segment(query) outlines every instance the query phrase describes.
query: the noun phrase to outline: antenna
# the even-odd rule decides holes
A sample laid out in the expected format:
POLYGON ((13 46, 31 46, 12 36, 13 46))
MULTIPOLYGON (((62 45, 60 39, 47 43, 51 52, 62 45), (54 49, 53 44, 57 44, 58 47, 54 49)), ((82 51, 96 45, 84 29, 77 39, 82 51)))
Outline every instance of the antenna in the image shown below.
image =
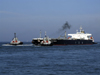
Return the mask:
POLYGON ((80 26, 80 33, 82 29, 82 26, 80 26))

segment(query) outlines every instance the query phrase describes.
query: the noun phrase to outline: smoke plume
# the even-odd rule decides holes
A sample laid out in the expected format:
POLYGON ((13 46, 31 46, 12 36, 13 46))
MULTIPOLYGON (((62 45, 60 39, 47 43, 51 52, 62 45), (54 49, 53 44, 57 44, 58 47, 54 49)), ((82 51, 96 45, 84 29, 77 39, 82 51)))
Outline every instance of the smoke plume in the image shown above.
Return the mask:
POLYGON ((50 36, 54 36, 59 35, 56 33, 61 33, 63 31, 71 28, 71 25, 66 21, 64 25, 59 29, 57 30, 59 31, 57 31, 50 36))
POLYGON ((66 22, 59 31, 63 31, 64 30, 72 28, 71 27, 71 25, 67 22, 66 22))

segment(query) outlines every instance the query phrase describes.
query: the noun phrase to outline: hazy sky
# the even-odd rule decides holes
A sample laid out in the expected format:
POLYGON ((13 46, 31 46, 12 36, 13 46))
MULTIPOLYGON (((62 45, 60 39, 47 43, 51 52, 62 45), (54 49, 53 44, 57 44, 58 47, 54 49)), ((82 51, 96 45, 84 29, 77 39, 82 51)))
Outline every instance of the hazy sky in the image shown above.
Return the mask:
POLYGON ((14 36, 15 31, 16 32, 18 37, 20 41, 30 41, 33 39, 31 38, 39 37, 40 31, 41 29, 42 33, 42 37, 44 37, 44 32, 47 31, 47 35, 50 37, 54 38, 54 37, 56 38, 61 34, 64 32, 58 33, 56 32, 61 28, 63 24, 67 21, 71 26, 70 30, 67 30, 67 34, 70 33, 76 33, 76 30, 79 29, 80 26, 82 26, 85 31, 85 32, 93 34, 95 42, 96 41, 100 41, 100 0, 0 0, 0 41, 6 41, 10 42, 14 36))

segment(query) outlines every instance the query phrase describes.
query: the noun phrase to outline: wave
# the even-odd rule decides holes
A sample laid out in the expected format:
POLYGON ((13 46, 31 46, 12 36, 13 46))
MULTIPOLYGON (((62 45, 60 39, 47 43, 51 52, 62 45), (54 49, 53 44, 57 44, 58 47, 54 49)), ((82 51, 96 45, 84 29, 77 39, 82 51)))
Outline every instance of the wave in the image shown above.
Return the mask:
POLYGON ((18 45, 14 45, 6 44, 2 44, 2 46, 33 46, 33 44, 28 44, 18 45))

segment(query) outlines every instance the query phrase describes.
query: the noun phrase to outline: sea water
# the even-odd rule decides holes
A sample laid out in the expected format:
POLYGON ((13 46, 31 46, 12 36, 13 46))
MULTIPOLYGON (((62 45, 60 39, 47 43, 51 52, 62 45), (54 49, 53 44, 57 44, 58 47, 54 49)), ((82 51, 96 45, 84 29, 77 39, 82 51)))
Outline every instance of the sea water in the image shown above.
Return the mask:
POLYGON ((75 45, 57 46, 49 46, 47 47, 35 46, 30 43, 28 43, 18 46, 10 46, 4 45, 6 44, 2 42, 1 44, 0 42, 0 75, 100 75, 100 43, 92 45, 75 45))

